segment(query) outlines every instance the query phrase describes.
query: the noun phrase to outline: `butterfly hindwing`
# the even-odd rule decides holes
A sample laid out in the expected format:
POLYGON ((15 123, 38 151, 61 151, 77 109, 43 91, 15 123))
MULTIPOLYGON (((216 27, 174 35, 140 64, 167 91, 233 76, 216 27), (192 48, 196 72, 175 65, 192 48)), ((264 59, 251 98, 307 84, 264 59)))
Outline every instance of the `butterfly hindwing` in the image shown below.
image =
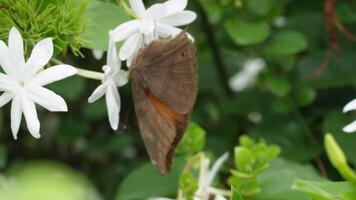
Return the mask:
POLYGON ((184 132, 194 105, 197 93, 197 84, 198 80, 195 47, 192 41, 187 37, 184 31, 175 38, 155 41, 141 50, 134 61, 130 75, 132 82, 132 88, 134 99, 136 115, 139 123, 140 131, 151 159, 155 165, 162 174, 168 173, 171 163, 172 155, 178 142, 181 138, 184 132))

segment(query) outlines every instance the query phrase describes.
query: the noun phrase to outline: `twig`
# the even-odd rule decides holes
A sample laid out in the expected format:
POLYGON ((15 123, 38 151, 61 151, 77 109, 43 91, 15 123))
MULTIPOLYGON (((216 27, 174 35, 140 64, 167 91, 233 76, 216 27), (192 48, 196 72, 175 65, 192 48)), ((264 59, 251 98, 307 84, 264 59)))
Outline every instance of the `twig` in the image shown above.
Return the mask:
POLYGON ((224 89, 226 95, 228 96, 232 96, 233 94, 228 84, 228 79, 224 64, 222 59, 221 52, 220 48, 213 33, 214 31, 211 26, 208 20, 207 14, 198 1, 192 1, 196 3, 197 8, 200 15, 202 29, 204 30, 208 40, 209 45, 210 45, 213 55, 216 69, 218 73, 220 81, 224 89))

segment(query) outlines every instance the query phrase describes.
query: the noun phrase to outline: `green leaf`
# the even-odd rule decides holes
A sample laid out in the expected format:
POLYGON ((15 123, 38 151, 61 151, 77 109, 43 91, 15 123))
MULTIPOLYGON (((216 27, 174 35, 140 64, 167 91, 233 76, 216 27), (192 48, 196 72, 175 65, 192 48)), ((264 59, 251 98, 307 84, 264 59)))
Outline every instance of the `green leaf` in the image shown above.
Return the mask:
POLYGON ((235 164, 237 168, 238 169, 243 172, 252 172, 253 166, 251 165, 255 162, 253 153, 248 149, 249 148, 238 146, 240 147, 235 147, 235 164))
POLYGON ((174 165, 169 175, 164 177, 159 174, 154 168, 152 164, 148 163, 136 169, 128 175, 122 183, 119 188, 115 200, 130 200, 147 199, 151 197, 164 197, 177 195, 176 194, 178 186, 178 182, 180 175, 182 169, 185 163, 185 159, 177 159, 174 161, 174 165))
POLYGON ((232 190, 231 188, 232 195, 231 200, 243 200, 243 198, 239 192, 236 188, 232 187, 232 190))
POLYGON ((269 74, 265 76, 265 81, 268 87, 272 93, 279 97, 283 97, 287 95, 289 93, 291 89, 291 85, 287 78, 283 76, 278 76, 273 74, 269 74))
POLYGON ((184 172, 186 173, 183 173, 179 180, 179 187, 182 191, 183 192, 186 199, 188 200, 192 200, 194 199, 194 195, 195 193, 198 189, 198 180, 190 173, 188 172, 184 172))
POLYGON ((308 165, 304 165, 282 159, 275 159, 271 164, 268 170, 259 177, 261 192, 255 195, 251 200, 299 200, 311 200, 307 195, 299 191, 293 190, 290 188, 295 178, 307 179, 311 180, 318 181, 322 180, 319 174, 312 166, 308 165))
POLYGON ((228 19, 224 24, 225 29, 234 42, 239 45, 252 45, 261 43, 266 40, 270 33, 269 28, 267 23, 263 21, 259 22, 250 22, 244 21, 241 19, 228 19))
POLYGON ((280 32, 276 35, 273 38, 267 45, 264 50, 265 53, 269 55, 282 56, 287 55, 296 54, 308 48, 308 43, 306 39, 303 34, 300 33, 295 31, 282 31, 284 32, 280 32))
POLYGON ((206 131, 197 124, 193 122, 190 122, 183 137, 176 150, 177 155, 178 154, 187 154, 192 155, 203 149, 206 141, 205 134, 206 136, 206 131))
POLYGON ((89 6, 86 10, 85 15, 89 18, 90 22, 89 26, 87 28, 83 34, 84 38, 90 42, 86 46, 86 47, 97 50, 101 50, 106 51, 108 47, 109 35, 109 31, 113 29, 122 23, 129 20, 128 16, 124 12, 123 10, 118 7, 114 4, 100 1, 96 0, 90 0, 89 6))
POLYGON ((246 1, 246 5, 245 5, 247 9, 250 13, 255 15, 258 16, 263 16, 267 14, 271 9, 273 5, 272 0, 248 0, 250 1, 246 1))
POLYGON ((310 104, 315 100, 316 96, 316 92, 313 88, 309 87, 301 87, 303 88, 299 88, 296 93, 296 100, 299 106, 306 106, 310 104))
POLYGON ((327 200, 344 199, 343 196, 347 193, 355 191, 353 187, 350 183, 346 182, 332 182, 328 181, 328 182, 324 181, 322 182, 312 181, 308 181, 299 179, 295 179, 292 186, 292 189, 298 190, 308 194, 309 195, 314 199, 319 200, 327 200))

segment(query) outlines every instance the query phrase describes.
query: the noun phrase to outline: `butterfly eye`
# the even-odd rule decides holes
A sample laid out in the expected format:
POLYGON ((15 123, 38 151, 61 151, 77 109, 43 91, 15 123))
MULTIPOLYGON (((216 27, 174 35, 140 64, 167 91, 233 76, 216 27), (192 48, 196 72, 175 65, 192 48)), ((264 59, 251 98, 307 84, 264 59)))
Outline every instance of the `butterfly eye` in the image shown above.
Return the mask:
POLYGON ((181 56, 184 57, 185 56, 185 52, 181 52, 181 56))

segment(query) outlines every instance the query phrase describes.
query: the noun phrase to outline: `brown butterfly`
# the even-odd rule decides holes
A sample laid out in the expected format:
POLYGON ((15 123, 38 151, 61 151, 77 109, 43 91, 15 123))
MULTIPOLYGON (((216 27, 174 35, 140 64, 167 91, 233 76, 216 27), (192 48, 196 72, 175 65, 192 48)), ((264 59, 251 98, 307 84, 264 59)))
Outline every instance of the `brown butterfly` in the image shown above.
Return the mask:
POLYGON ((185 130, 196 99, 198 88, 198 79, 196 55, 196 49, 194 44, 187 36, 184 31, 174 38, 154 41, 144 48, 140 50, 133 62, 130 73, 130 77, 132 80, 132 90, 135 108, 136 116, 138 120, 140 131, 150 158, 152 162, 162 175, 168 174, 170 170, 173 156, 176 146, 181 139, 185 130))

